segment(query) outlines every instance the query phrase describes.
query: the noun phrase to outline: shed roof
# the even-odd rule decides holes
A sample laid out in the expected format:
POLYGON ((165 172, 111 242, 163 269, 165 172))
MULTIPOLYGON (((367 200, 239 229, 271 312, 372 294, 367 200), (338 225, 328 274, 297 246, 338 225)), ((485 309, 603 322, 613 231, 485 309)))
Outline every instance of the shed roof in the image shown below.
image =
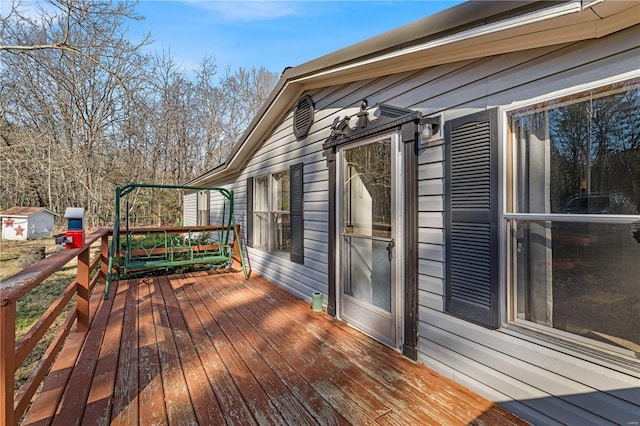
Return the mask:
POLYGON ((28 217, 32 215, 40 212, 45 211, 50 214, 55 216, 59 216, 58 214, 52 211, 42 207, 25 207, 15 206, 0 212, 0 217, 28 217))
POLYGON ((288 113, 291 107, 305 91, 465 60, 559 44, 599 38, 640 23, 640 3, 608 0, 582 0, 546 1, 470 1, 297 66, 285 69, 275 87, 227 158, 224 163, 190 181, 190 186, 201 186, 237 174, 268 135, 275 123, 288 113))

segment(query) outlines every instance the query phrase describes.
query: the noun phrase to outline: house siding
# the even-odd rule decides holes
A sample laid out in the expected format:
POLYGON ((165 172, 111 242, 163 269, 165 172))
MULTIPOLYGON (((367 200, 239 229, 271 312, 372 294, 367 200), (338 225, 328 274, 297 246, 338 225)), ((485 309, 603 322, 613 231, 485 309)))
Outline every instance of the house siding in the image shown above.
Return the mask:
MULTIPOLYGON (((292 128, 292 109, 280 122, 236 178, 222 184, 236 193, 236 221, 244 223, 247 178, 282 170, 297 162, 304 162, 304 266, 293 263, 287 259, 258 249, 247 249, 252 270, 309 301, 314 290, 328 295, 328 171, 322 144, 330 134, 330 126, 336 117, 352 116, 359 111, 360 100, 367 98, 369 106, 381 103, 422 111, 423 115, 441 114, 446 121, 495 107, 502 108, 549 93, 560 92, 624 74, 638 74, 640 53, 640 27, 636 26, 598 40, 564 44, 455 63, 310 91, 316 106, 315 121, 306 139, 296 140, 292 128)), ((640 420, 640 368, 600 357, 572 347, 567 347, 506 327, 490 330, 444 313, 445 281, 445 144, 441 139, 420 150, 418 161, 418 308, 419 326, 418 360, 433 369, 506 407, 535 424, 632 424, 640 420)), ((188 211, 185 197, 185 219, 195 214, 188 211)))
POLYGON ((184 226, 195 226, 197 223, 197 193, 189 193, 184 196, 183 201, 183 220, 184 226))
MULTIPOLYGON (((444 145, 435 144, 422 151, 419 160, 419 323, 418 360, 475 391, 504 405, 516 414, 536 424, 627 424, 640 419, 640 373, 638 369, 608 362, 575 349, 563 348, 541 339, 502 329, 492 331, 444 313, 444 242, 443 211, 444 145)), ((493 107, 502 107, 547 93, 564 90, 625 73, 638 72, 640 53, 638 46, 639 32, 636 27, 597 41, 583 42, 479 60, 472 66, 467 65, 439 79, 431 93, 442 93, 404 106, 419 109, 427 114, 442 113, 449 120, 493 107)), ((411 103, 409 93, 387 101, 396 105, 401 98, 411 103)), ((423 88, 416 88, 417 93, 427 93, 423 88)))

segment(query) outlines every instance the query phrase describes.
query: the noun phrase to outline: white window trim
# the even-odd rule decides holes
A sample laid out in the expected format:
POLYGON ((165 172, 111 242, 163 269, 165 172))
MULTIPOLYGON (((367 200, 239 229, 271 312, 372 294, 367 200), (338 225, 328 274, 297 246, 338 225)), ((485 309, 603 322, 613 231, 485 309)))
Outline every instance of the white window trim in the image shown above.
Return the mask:
POLYGON ((517 329, 508 326, 521 327, 539 334, 541 341, 546 342, 545 336, 555 339, 566 341, 568 345, 577 345, 591 351, 600 352, 624 359, 629 359, 635 364, 639 360, 633 351, 601 342, 557 329, 536 324, 529 321, 518 319, 515 314, 515 298, 517 297, 513 280, 513 249, 509 221, 514 220, 550 220, 568 222, 588 222, 601 223, 624 224, 638 223, 640 215, 611 215, 601 216, 574 214, 508 213, 507 208, 516 211, 516 196, 511 196, 512 204, 508 206, 508 194, 515 191, 508 187, 509 175, 514 170, 517 158, 516 150, 512 148, 510 154, 508 143, 512 136, 509 127, 509 113, 524 107, 549 101, 640 77, 640 70, 637 70, 548 93, 543 95, 498 107, 498 125, 501 130, 499 134, 502 139, 500 145, 500 159, 499 186, 502 192, 499 203, 499 220, 502 225, 499 237, 500 252, 500 300, 507 302, 500 304, 501 331, 511 335, 518 335, 517 329))
POLYGON ((254 182, 263 177, 267 177, 267 210, 260 210, 256 208, 258 205, 257 201, 258 197, 258 185, 254 183, 253 200, 254 206, 253 213, 254 217, 253 234, 254 248, 276 255, 283 256, 290 256, 290 251, 277 250, 275 247, 275 228, 273 218, 275 214, 283 214, 290 215, 290 211, 280 210, 275 210, 273 204, 273 183, 274 175, 286 172, 288 174, 290 173, 289 168, 284 169, 259 175, 254 180, 254 182), (267 246, 258 244, 259 239, 255 237, 261 229, 255 217, 259 214, 266 214, 267 218, 267 246))
MULTIPOLYGON (((613 77, 597 80, 551 92, 533 98, 529 98, 525 100, 515 102, 506 106, 499 107, 503 123, 507 123, 507 117, 508 113, 533 104, 547 102, 551 100, 568 96, 581 92, 595 89, 635 78, 640 78, 640 70, 637 70, 617 75, 613 77)), ((508 135, 507 127, 503 125, 504 136, 508 135)))

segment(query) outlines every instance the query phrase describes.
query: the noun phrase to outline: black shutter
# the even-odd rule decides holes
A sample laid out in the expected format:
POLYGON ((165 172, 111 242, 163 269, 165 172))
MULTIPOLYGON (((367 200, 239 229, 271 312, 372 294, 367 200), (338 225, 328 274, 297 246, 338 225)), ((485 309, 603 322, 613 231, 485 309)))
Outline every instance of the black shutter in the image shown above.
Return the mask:
POLYGON ((246 231, 245 229, 247 245, 249 247, 253 247, 253 206, 254 180, 251 176, 247 179, 246 198, 246 231))
POLYGON ((290 260, 295 263, 304 264, 304 239, 303 206, 303 162, 290 166, 290 212, 291 234, 291 241, 290 260))
POLYGON ((446 308, 448 312, 485 326, 497 328, 499 324, 499 291, 498 174, 497 110, 493 109, 453 120, 446 124, 446 276, 446 308))

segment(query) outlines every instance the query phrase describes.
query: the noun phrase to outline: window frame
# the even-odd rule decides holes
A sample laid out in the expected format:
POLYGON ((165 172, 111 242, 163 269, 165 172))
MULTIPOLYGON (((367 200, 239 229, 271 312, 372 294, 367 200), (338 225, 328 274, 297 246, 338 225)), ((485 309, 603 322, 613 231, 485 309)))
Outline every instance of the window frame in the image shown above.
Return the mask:
POLYGON ((269 184, 271 180, 270 174, 256 176, 253 180, 253 192, 252 196, 253 200, 252 220, 253 226, 253 234, 252 239, 253 243, 253 247, 268 251, 270 246, 269 231, 270 203, 270 193, 269 184), (262 219, 258 216, 266 216, 267 224, 267 229, 266 244, 261 243, 265 239, 260 237, 262 219), (260 179, 264 179, 266 179, 266 195, 262 194, 263 187, 260 183, 260 179), (258 202, 261 198, 265 203, 258 202), (264 204, 266 204, 266 209, 264 208, 264 204))
POLYGON ((210 205, 211 201, 210 192, 209 190, 205 190, 196 192, 196 226, 206 226, 210 225, 211 206, 210 205))
POLYGON ((290 221, 291 215, 290 208, 286 210, 276 210, 275 205, 275 193, 276 175, 288 176, 288 184, 282 186, 282 193, 287 192, 290 204, 290 171, 288 168, 275 172, 267 173, 259 175, 254 178, 253 191, 253 247, 278 255, 287 256, 291 254, 291 230, 289 236, 289 250, 285 251, 276 248, 276 243, 277 239, 275 233, 277 232, 276 219, 280 216, 288 216, 290 221), (259 215, 266 215, 267 225, 267 229, 266 244, 259 244, 265 238, 259 238, 261 230, 259 215), (258 183, 261 178, 267 179, 266 190, 266 195, 261 193, 263 186, 258 183), (266 203, 260 203, 260 199, 266 200, 266 203), (266 206, 261 205, 266 204, 266 206))
MULTIPOLYGON (((599 97, 606 96, 606 86, 639 79, 635 76, 619 76, 586 85, 568 88, 539 97, 515 103, 507 108, 501 108, 502 134, 502 157, 506 160, 500 163, 502 168, 501 178, 501 220, 500 246, 504 253, 501 257, 502 285, 506 300, 502 305, 504 310, 501 315, 508 330, 510 326, 519 327, 546 336, 593 349, 628 357, 637 362, 639 358, 631 354, 630 350, 549 326, 518 318, 518 299, 516 269, 517 255, 514 230, 516 221, 548 221, 569 223, 598 224, 639 224, 640 214, 596 214, 548 213, 524 213, 518 212, 519 181, 517 135, 513 124, 514 113, 525 108, 561 100, 568 104, 580 102, 585 92, 592 91, 599 97)), ((538 111, 551 109, 551 106, 538 111)))
POLYGON ((290 170, 287 169, 279 172, 271 173, 270 178, 270 187, 271 194, 270 205, 269 224, 270 228, 269 233, 270 242, 269 247, 269 251, 275 253, 280 253, 289 255, 291 252, 291 228, 290 221, 291 217, 290 194, 291 190, 290 179, 290 170), (278 248, 278 240, 277 236, 278 228, 278 218, 288 218, 289 224, 289 239, 288 250, 283 250, 278 248), (286 196, 288 199, 288 209, 282 210, 276 208, 276 204, 278 204, 277 196, 284 196, 285 192, 286 187, 286 196), (277 193, 275 189, 278 175, 282 177, 286 176, 286 186, 282 183, 279 184, 281 190, 277 193))

